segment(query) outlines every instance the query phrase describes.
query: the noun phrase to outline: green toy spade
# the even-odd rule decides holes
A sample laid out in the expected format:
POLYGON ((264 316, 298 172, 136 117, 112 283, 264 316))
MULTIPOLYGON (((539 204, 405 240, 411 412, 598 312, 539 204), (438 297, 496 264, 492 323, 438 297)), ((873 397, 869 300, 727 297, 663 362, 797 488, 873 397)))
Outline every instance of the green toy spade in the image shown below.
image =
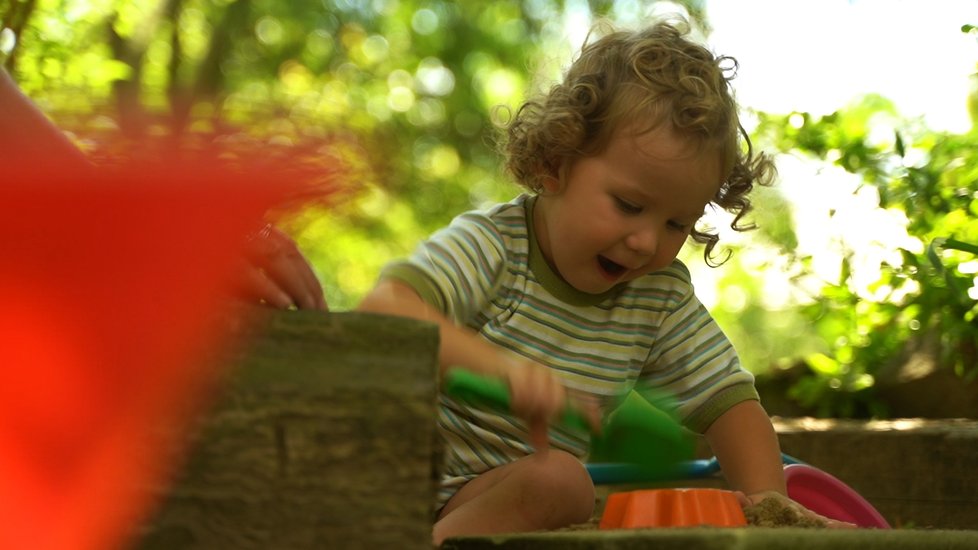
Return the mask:
MULTIPOLYGON (((694 456, 694 442, 692 436, 671 416, 649 401, 653 401, 661 406, 667 401, 659 395, 650 400, 632 390, 624 400, 605 420, 599 434, 591 431, 588 423, 581 412, 571 407, 566 408, 559 421, 563 426, 589 432, 591 436, 591 450, 589 462, 628 464, 641 472, 643 480, 675 480, 684 470, 684 464, 694 456)), ((445 379, 445 393, 468 404, 506 411, 510 410, 510 394, 505 382, 497 378, 482 376, 460 368, 448 370, 445 379)))

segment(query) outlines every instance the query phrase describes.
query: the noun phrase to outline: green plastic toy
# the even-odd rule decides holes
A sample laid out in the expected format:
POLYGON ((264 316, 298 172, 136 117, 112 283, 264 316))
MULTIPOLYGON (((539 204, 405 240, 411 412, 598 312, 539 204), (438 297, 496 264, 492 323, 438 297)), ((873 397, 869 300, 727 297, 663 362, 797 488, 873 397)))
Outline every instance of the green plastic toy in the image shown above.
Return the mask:
MULTIPOLYGON (((559 421, 565 427, 589 432, 591 436, 591 451, 588 462, 630 464, 640 469, 645 480, 674 479, 682 473, 685 463, 694 456, 694 443, 692 434, 683 428, 679 422, 663 410, 666 399, 661 396, 650 396, 659 406, 653 405, 649 399, 632 391, 624 400, 605 420, 599 433, 592 432, 582 412, 568 406, 559 421)), ((446 373, 445 392, 456 399, 470 404, 505 411, 510 410, 510 394, 505 382, 497 378, 482 376, 460 368, 455 368, 446 373)))

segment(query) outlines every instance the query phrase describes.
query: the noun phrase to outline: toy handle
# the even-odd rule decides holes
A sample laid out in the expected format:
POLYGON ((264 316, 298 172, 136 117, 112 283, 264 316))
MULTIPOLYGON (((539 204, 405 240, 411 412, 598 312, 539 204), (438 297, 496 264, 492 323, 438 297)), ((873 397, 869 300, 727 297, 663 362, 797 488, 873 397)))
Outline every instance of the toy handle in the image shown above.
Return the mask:
MULTIPOLYGON (((503 380, 493 377, 476 374, 461 368, 454 368, 449 370, 445 377, 444 388, 446 393, 459 400, 475 406, 486 406, 497 410, 509 412, 511 403, 509 388, 503 380)), ((559 422, 565 426, 583 431, 591 432, 589 423, 581 413, 569 406, 564 409, 559 422)))

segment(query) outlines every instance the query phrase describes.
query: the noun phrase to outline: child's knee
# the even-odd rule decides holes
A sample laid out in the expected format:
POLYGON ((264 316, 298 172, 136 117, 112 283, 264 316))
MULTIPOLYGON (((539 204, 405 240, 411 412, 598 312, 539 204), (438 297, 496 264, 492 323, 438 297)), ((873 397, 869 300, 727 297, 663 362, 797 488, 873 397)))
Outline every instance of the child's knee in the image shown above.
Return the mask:
POLYGON ((593 512, 595 501, 595 491, 593 483, 585 467, 579 459, 568 453, 556 450, 550 450, 545 457, 535 456, 528 459, 532 464, 527 480, 534 486, 534 492, 561 504, 572 522, 580 522, 588 520, 593 512))

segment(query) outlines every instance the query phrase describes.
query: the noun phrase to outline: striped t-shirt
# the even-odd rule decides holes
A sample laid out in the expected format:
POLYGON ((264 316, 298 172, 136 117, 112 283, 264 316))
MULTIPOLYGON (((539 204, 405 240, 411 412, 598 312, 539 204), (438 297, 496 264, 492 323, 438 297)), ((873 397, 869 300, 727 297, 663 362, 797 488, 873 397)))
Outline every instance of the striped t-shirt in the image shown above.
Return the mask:
MULTIPOLYGON (((533 234, 532 212, 533 196, 525 195, 483 211, 464 213, 421 245, 408 259, 387 266, 381 277, 397 279, 413 288, 424 301, 461 326, 467 326, 488 341, 554 369, 567 387, 594 395, 607 405, 615 404, 637 385, 650 388, 674 398, 677 415, 689 429, 702 433, 721 414, 736 403, 757 398, 752 375, 742 369, 734 348, 694 294, 688 270, 678 259, 668 268, 619 285, 602 295, 585 294, 568 285, 548 266, 533 234)), ((439 505, 443 505, 465 482, 486 471, 532 453, 525 424, 514 416, 474 408, 441 394, 438 426, 446 442, 439 505)), ((555 425, 550 430, 551 445, 586 460, 588 435, 555 425)))

